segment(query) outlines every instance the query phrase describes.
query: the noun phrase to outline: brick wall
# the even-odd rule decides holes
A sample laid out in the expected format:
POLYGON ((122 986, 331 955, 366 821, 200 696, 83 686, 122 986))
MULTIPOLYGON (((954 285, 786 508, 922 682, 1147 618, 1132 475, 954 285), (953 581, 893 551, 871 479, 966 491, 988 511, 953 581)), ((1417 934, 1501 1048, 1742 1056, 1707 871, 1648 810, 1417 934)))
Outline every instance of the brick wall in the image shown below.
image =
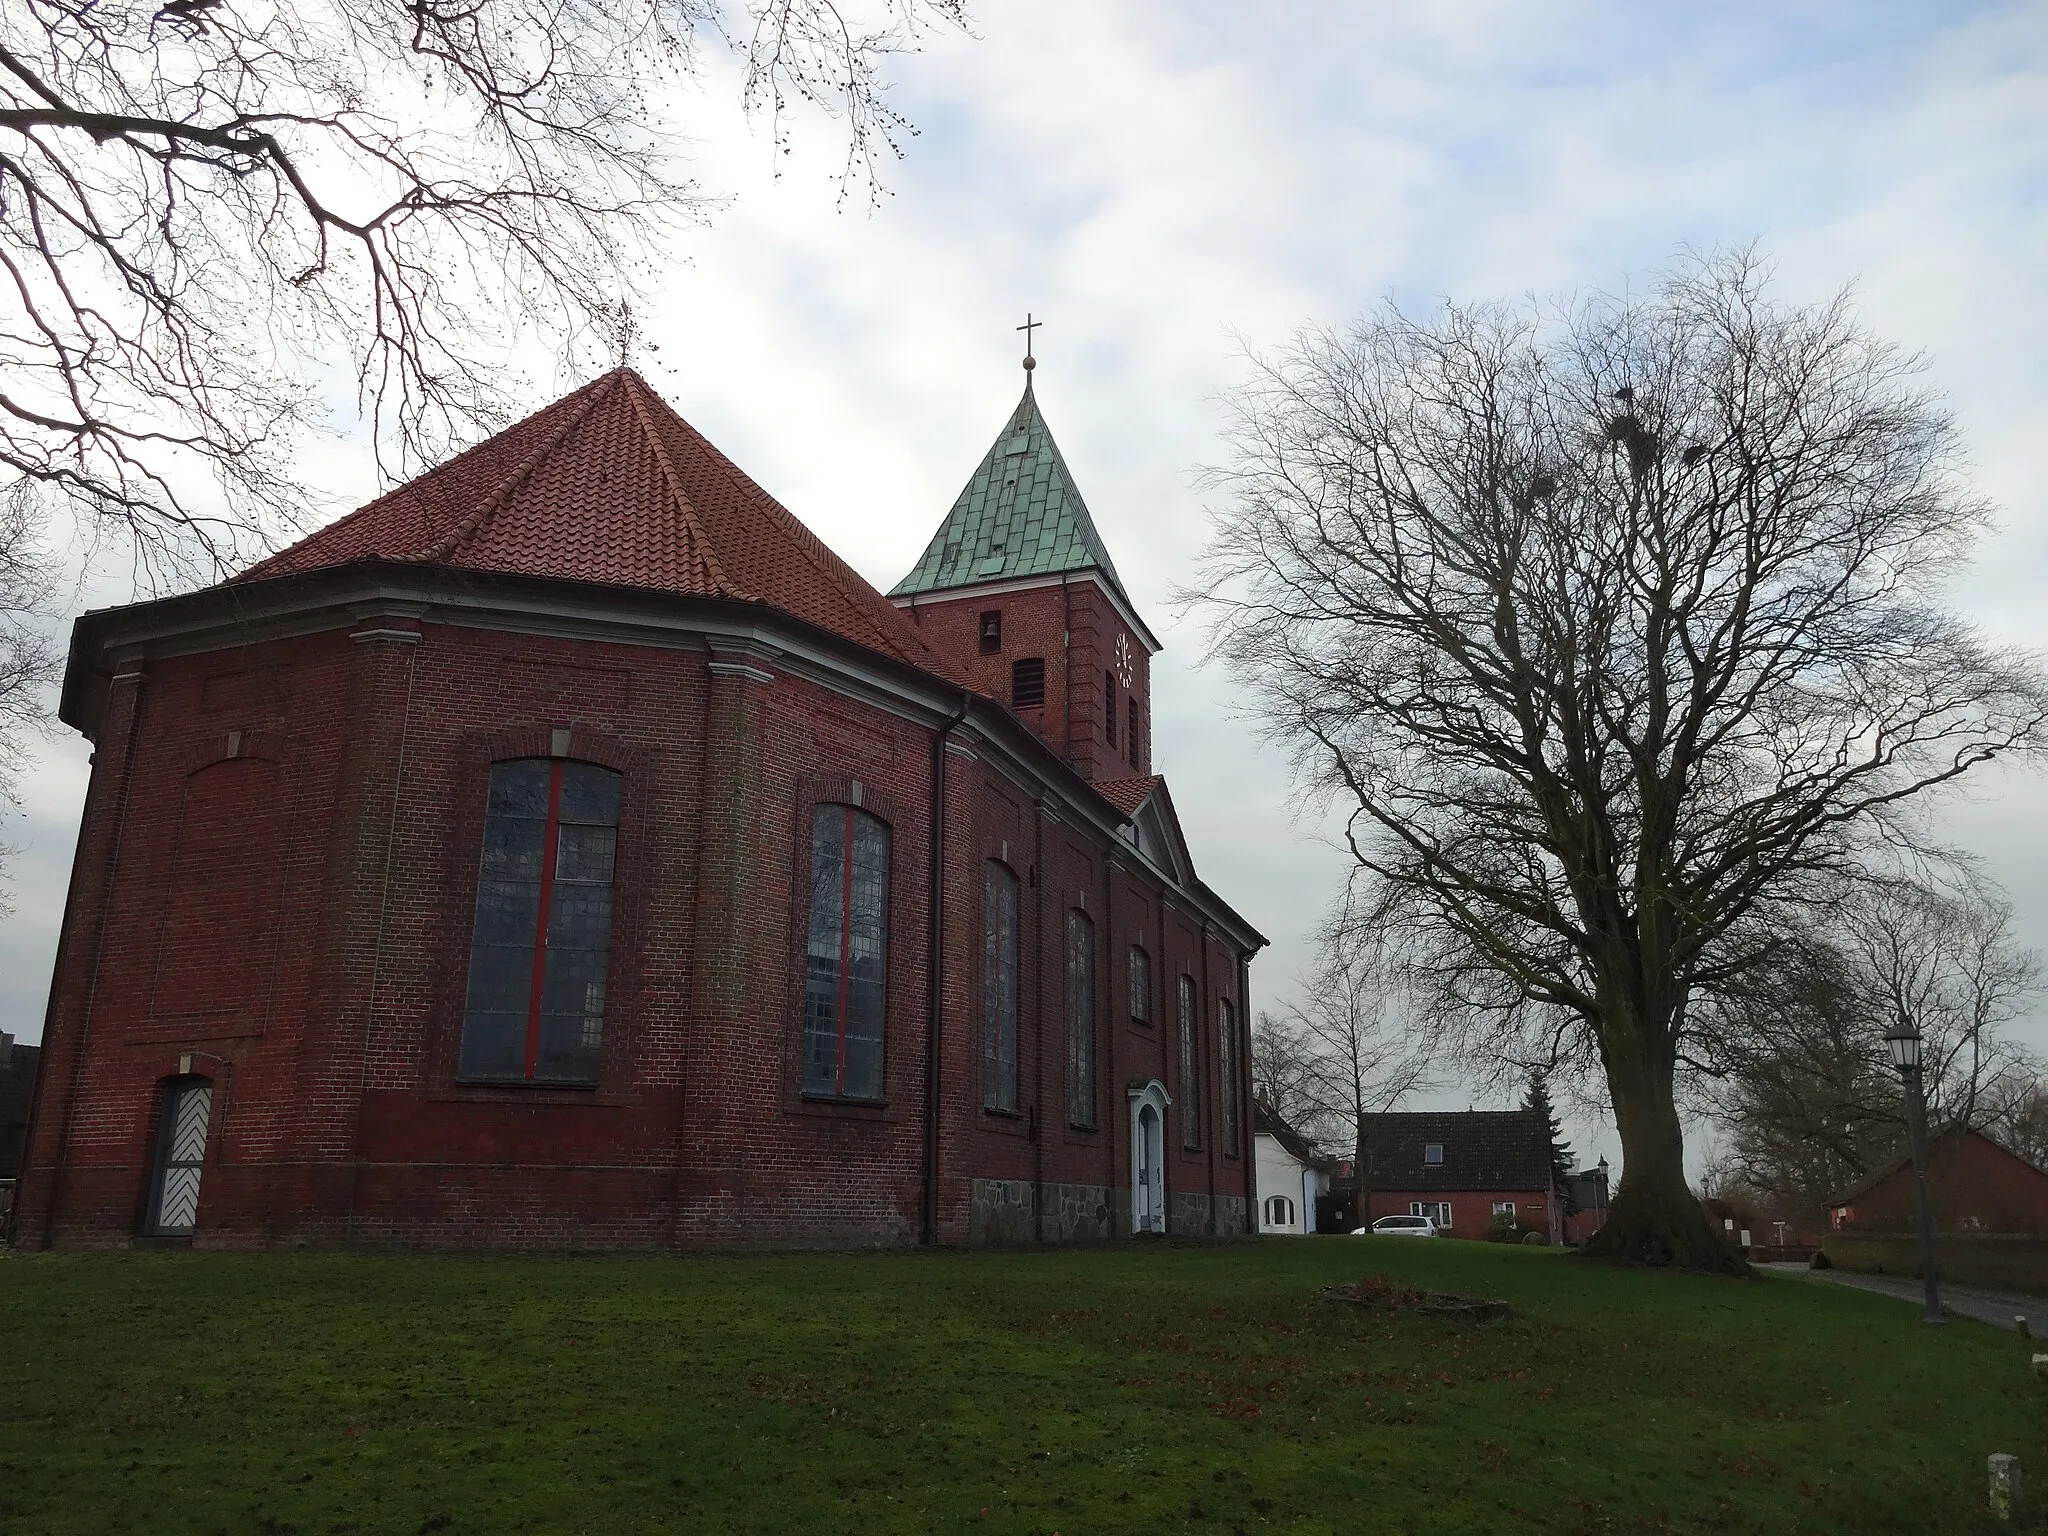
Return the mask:
MULTIPOLYGON (((215 1084, 195 1242, 206 1247, 330 1243, 560 1247, 907 1243, 919 1234, 924 1167, 931 729, 801 679, 763 655, 537 636, 386 615, 259 646, 121 661, 98 736, 17 1237, 27 1246, 128 1243, 143 1217, 162 1081, 189 1072, 215 1084), (486 782, 493 760, 556 754, 600 763, 624 776, 603 1048, 596 1089, 464 1084, 456 1074, 486 782), (818 1103, 801 1094, 799 1052, 811 810, 820 801, 856 801, 891 829, 884 1102, 818 1103)), ((947 758, 946 963, 941 979, 939 1237, 971 1238, 975 1180, 1026 1181, 1057 1235, 1088 1235, 1073 1190, 1106 1190, 1128 1229, 1128 1082, 1157 1076, 1180 1098, 1172 979, 1185 970, 1200 986, 1203 1144, 1189 1151, 1169 1125, 1169 1189, 1242 1211, 1245 1159, 1220 1145, 1217 999, 1245 1018, 1240 957, 1129 857, 1055 817, 964 738, 947 758), (1026 1113, 1002 1122, 980 1108, 981 866, 1007 846, 1024 884, 1020 1025, 1026 1113), (1080 904, 1097 923, 1095 1127, 1073 1127, 1065 1111, 1065 912, 1080 904), (1128 947, 1141 934, 1154 959, 1154 1022, 1128 1019, 1128 947)))
POLYGON ((989 594, 967 593, 920 599, 905 609, 929 643, 957 658, 984 694, 1011 703, 1011 667, 1018 658, 1039 657, 1046 663, 1044 706, 1016 712, 1044 740, 1090 779, 1110 779, 1151 773, 1150 653, 1092 580, 1076 580, 1068 584, 989 594), (1119 637, 1125 640, 1132 673, 1131 687, 1116 689, 1115 743, 1106 732, 1104 671, 1113 667, 1119 637), (980 617, 989 611, 1001 614, 1002 648, 989 655, 980 650, 980 617), (1138 700, 1139 740, 1135 755, 1128 744, 1128 701, 1138 700))
MULTIPOLYGON (((2048 1176, 1979 1134, 1939 1136, 1928 1149, 1928 1180, 1931 1210, 1938 1231, 2048 1235, 2048 1176)), ((1911 1232, 1917 1220, 1914 1174, 1905 1164, 1837 1213, 1836 1227, 1850 1230, 1911 1232)))
POLYGON ((1448 1235, 1464 1238, 1485 1239, 1496 1202, 1511 1201, 1515 1204, 1517 1221, 1525 1228, 1549 1231, 1548 1196, 1537 1190, 1485 1192, 1460 1191, 1448 1192, 1399 1191, 1374 1188, 1370 1192, 1370 1215, 1358 1225, 1366 1225, 1383 1216, 1410 1213, 1411 1202, 1448 1203, 1452 1206, 1452 1220, 1448 1235))

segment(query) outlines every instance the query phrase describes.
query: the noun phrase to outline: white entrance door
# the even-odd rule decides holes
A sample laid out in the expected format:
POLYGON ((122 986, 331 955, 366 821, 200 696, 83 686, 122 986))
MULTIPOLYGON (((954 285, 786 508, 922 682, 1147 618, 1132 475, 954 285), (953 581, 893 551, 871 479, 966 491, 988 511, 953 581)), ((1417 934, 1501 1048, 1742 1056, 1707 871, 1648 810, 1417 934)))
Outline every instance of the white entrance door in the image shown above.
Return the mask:
POLYGON ((1148 1104, 1140 1108, 1136 1135, 1138 1203, 1134 1208, 1134 1229, 1141 1231, 1164 1231, 1163 1161, 1159 1155, 1161 1136, 1160 1118, 1156 1109, 1148 1104))
POLYGON ((1164 1142, 1164 1112, 1170 1102, 1162 1085, 1156 1079, 1129 1090, 1131 1108, 1132 1232, 1163 1232, 1167 1231, 1164 1142))

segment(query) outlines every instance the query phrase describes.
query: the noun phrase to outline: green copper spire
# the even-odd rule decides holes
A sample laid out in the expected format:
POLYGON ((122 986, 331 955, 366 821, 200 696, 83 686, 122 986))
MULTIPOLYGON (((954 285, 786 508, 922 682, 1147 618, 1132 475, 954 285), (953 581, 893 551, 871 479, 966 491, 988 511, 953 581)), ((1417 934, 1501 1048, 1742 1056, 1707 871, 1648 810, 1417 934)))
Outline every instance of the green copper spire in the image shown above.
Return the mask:
POLYGON ((1000 436, 980 463, 915 567, 889 592, 893 598, 991 583, 1096 569, 1127 606, 1130 601, 1037 405, 1027 376, 1027 388, 1000 436))

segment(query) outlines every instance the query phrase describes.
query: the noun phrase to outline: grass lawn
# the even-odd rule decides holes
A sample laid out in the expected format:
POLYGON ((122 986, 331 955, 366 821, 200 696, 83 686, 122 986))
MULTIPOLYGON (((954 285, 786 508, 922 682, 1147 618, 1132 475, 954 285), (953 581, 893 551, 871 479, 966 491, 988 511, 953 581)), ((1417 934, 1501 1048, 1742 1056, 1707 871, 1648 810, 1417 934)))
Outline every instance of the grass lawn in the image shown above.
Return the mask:
POLYGON ((1741 1282, 1609 1269, 1553 1252, 1450 1242, 1330 1238, 1217 1245, 1133 1244, 1090 1250, 638 1259, 321 1255, 0 1256, 0 1530, 44 1532, 1065 1532, 1962 1532, 2012 1529, 1982 1514, 1987 1452, 2014 1451, 2048 1505, 2048 1389, 2028 1372, 2029 1343, 1964 1320, 1927 1330, 1907 1304, 1790 1276, 1741 1282), (1515 1317, 1483 1325, 1369 1311, 1317 1295, 1368 1270, 1513 1303, 1515 1317))

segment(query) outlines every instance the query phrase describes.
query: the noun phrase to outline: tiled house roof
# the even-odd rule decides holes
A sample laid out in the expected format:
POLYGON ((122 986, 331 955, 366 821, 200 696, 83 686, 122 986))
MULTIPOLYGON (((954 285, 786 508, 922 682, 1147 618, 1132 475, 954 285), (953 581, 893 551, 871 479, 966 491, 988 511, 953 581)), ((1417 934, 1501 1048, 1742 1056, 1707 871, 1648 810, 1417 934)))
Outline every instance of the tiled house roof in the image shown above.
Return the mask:
POLYGON ((918 563, 890 592, 897 597, 1003 581, 1096 570, 1127 605, 1130 600, 1028 386, 1001 433, 970 478, 918 563))
POLYGON ((1094 781, 1093 787, 1127 816, 1132 815, 1156 787, 1164 783, 1162 776, 1153 775, 1094 781))
POLYGON ((1549 1189, 1552 1181, 1548 1125, 1540 1110, 1387 1113, 1367 1116, 1367 1138, 1372 1157, 1371 1182, 1378 1188, 1421 1192, 1549 1189), (1442 1163, 1428 1163, 1425 1150, 1433 1143, 1443 1148, 1442 1163))
MULTIPOLYGON (((1951 1121, 1947 1126, 1931 1131, 1927 1138, 1927 1153, 1931 1159, 1945 1144, 1973 1137, 2037 1174, 2048 1177, 2048 1173, 1982 1129, 1951 1121)), ((1911 1150, 1903 1148, 1855 1186, 1829 1199, 1830 1208, 1846 1207, 1864 1197, 1911 1164, 1911 1150)))
POLYGON ((1294 1159, 1306 1165, 1317 1167, 1329 1167, 1330 1160, 1320 1155, 1306 1138, 1282 1120, 1262 1099, 1254 1098, 1254 1134, 1269 1134, 1294 1159))
POLYGON ((667 405, 635 372, 620 368, 245 571, 235 580, 247 581, 372 558, 552 577, 769 604, 853 641, 958 682, 958 671, 877 591, 667 405))

